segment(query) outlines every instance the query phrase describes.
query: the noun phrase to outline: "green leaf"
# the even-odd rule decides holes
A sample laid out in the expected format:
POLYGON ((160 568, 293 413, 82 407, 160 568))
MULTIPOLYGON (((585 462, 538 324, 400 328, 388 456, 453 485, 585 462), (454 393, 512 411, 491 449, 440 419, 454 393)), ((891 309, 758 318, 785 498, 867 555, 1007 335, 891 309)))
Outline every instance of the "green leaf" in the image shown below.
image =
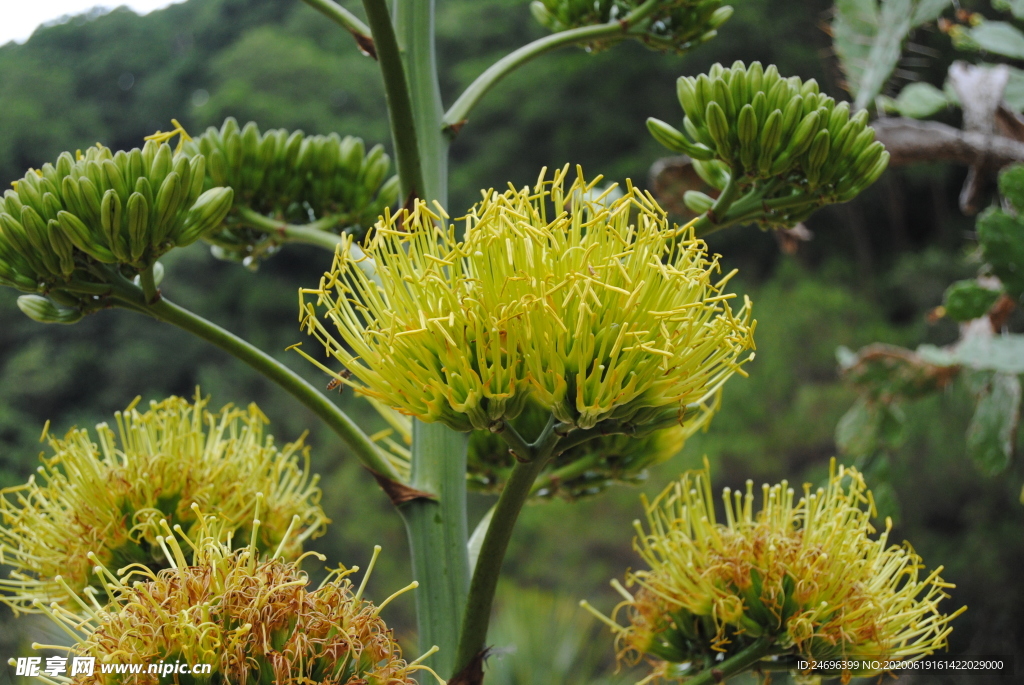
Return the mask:
POLYGON ((1019 19, 1024 19, 1024 0, 993 0, 992 5, 996 10, 1012 12, 1013 16, 1019 19))
POLYGON ((950 103, 943 91, 930 84, 923 82, 918 82, 910 84, 902 90, 893 103, 893 107, 903 116, 920 119, 929 117, 946 108, 950 103))
POLYGON ((847 79, 847 89, 855 98, 853 110, 863 109, 881 92, 901 57, 903 43, 913 28, 936 18, 951 4, 951 0, 882 0, 881 4, 873 0, 837 0, 832 30, 835 49, 847 79))
POLYGON ((1009 23, 996 21, 984 21, 978 25, 970 28, 966 32, 969 39, 976 43, 979 49, 993 53, 1016 59, 1024 59, 1024 34, 1009 23))
POLYGON ((980 470, 987 475, 995 475, 1002 471, 1009 465, 1013 451, 1013 441, 1018 423, 1021 400, 1021 382, 1015 374, 994 373, 988 388, 979 397, 975 413, 969 425, 967 433, 967 448, 968 454, 980 470))
POLYGON ((1011 202, 1011 203, 1018 212, 1024 212, 1024 165, 1020 164, 1008 167, 1001 172, 999 178, 999 190, 1002 196, 1011 202))
POLYGON ((984 316, 999 297, 1001 293, 981 286, 976 280, 963 280, 954 283, 945 291, 944 304, 947 316, 958 322, 964 322, 984 316))
POLYGON ((978 239, 982 247, 985 260, 989 263, 993 273, 1000 278, 1008 294, 1015 299, 1020 298, 1024 290, 1024 228, 1019 219, 994 208, 985 212, 977 221, 977 229, 978 239))
POLYGON ((1013 67, 1007 67, 1009 70, 1009 79, 1006 87, 1004 91, 1004 101, 1014 110, 1019 112, 1024 110, 1024 70, 1013 67))

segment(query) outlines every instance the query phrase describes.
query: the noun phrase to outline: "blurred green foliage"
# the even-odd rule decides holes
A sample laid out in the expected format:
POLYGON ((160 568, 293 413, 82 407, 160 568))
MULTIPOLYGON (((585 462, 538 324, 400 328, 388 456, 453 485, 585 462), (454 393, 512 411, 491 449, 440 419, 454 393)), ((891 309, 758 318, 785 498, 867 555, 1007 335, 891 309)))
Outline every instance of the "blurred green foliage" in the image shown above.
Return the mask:
MULTIPOLYGON (((954 209, 963 171, 939 167, 890 172, 854 203, 822 210, 807 223, 816 236, 793 257, 782 256, 771 234, 740 226, 712 237, 711 248, 724 254, 724 269, 741 268, 737 289, 755 301, 758 351, 748 378, 731 381, 710 432, 692 438, 680 456, 653 470, 645 490, 652 492, 708 454, 718 485, 740 486, 746 478, 816 482, 826 475, 836 424, 857 396, 837 378, 835 352, 837 345, 948 343, 957 337, 951 321, 928 327, 922 315, 939 304, 947 284, 976 270, 963 259, 964 231, 972 227, 954 209)), ((376 64, 359 54, 348 35, 301 3, 272 0, 190 0, 140 18, 125 9, 41 29, 24 45, 0 46, 0 185, 67 150, 102 142, 114 148, 129 148, 176 116, 193 134, 229 115, 270 127, 303 128, 307 133, 360 135, 370 144, 386 141, 388 128, 376 64)), ((175 329, 124 311, 101 312, 72 327, 40 326, 20 314, 13 290, 0 290, 0 484, 21 483, 37 464, 39 432, 47 419, 56 433, 108 419, 138 394, 147 399, 192 393, 198 383, 215 403, 256 401, 271 419, 275 438, 288 441, 309 428, 315 469, 322 473, 330 532, 312 544, 334 563, 365 565, 374 543, 385 546, 368 593, 379 600, 406 583, 409 573, 402 523, 369 477, 293 398, 232 358, 175 329)), ((571 48, 543 57, 508 77, 485 98, 452 146, 452 214, 476 199, 481 188, 531 183, 542 165, 583 164, 588 173, 645 185, 647 169, 661 152, 642 124, 648 115, 679 123, 673 80, 737 58, 777 64, 782 73, 816 78, 831 95, 842 98, 838 70, 825 58, 830 38, 818 28, 830 6, 821 0, 741 2, 718 38, 684 57, 663 56, 630 43, 595 55, 571 48)), ((971 609, 954 623, 953 652, 1024 655, 1024 589, 1015 570, 1024 565, 1024 509, 1017 500, 1022 478, 1019 461, 999 479, 985 479, 964 457, 972 404, 969 388, 957 381, 946 391, 907 407, 903 439, 886 466, 897 540, 910 539, 929 565, 946 564, 944 576, 958 585, 949 609, 967 603, 971 609)), ((607 612, 617 600, 606 583, 639 560, 630 549, 631 521, 641 513, 636 488, 617 487, 589 501, 540 503, 526 508, 506 562, 507 575, 538 604, 585 597, 607 612)), ((310 247, 289 246, 254 273, 214 260, 202 244, 168 255, 163 287, 175 300, 250 340, 317 383, 328 382, 283 348, 303 338, 297 327, 296 288, 313 283, 330 263, 329 255, 310 247)), ((526 0, 446 0, 437 4, 443 90, 447 103, 494 59, 546 32, 531 19, 526 0)), ((502 683, 556 682, 513 662, 536 648, 500 614, 493 642, 503 648, 521 642, 495 666, 502 683)), ((39 638, 35 622, 0 614, 1 658, 39 638)), ((408 594, 387 608, 388 621, 410 645, 414 600, 408 594)), ((348 392, 336 398, 365 425, 377 427, 373 410, 348 392)), ((591 637, 603 655, 585 668, 612 664, 611 637, 591 637)), ((482 516, 494 498, 472 495, 470 516, 482 516)), ((503 606, 515 605, 520 592, 510 585, 503 606)))

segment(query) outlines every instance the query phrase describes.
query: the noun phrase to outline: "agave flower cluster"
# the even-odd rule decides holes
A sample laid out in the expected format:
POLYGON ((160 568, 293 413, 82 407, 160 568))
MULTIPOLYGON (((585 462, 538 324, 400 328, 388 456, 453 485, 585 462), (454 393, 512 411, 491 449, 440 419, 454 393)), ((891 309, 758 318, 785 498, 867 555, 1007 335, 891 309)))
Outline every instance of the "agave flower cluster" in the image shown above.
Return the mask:
POLYGON ((605 203, 607 194, 595 198, 581 171, 573 184, 566 184, 567 166, 546 181, 543 173, 534 188, 486 193, 464 218, 463 239, 443 211, 418 202, 412 211, 384 215, 361 254, 346 242, 317 288, 300 291, 302 323, 355 378, 344 380, 384 404, 425 421, 441 421, 457 430, 487 429, 518 416, 529 396, 565 424, 586 430, 605 420, 653 428, 699 419, 710 411, 720 387, 741 365, 754 340, 749 301, 734 312, 722 290, 729 277, 713 279, 718 263, 688 228, 672 226, 652 198, 629 185, 621 198, 605 203))
MULTIPOLYGON (((686 474, 646 507, 649 532, 644 532, 639 521, 636 547, 650 569, 627 574, 627 586, 640 586, 635 596, 618 586, 627 599, 616 610, 628 609, 628 626, 614 624, 621 658, 633 662, 646 655, 656 664, 652 678, 692 673, 715 664, 718 653, 729 657, 758 641, 767 647, 762 654, 785 665, 787 657, 825 659, 867 657, 875 659, 915 660, 945 647, 951 619, 965 609, 946 616, 937 607, 951 586, 940 578, 941 567, 924 576, 922 560, 909 546, 889 545, 891 519, 876 540, 870 520, 874 507, 862 475, 853 469, 836 468, 834 460, 827 486, 812 492, 808 484, 798 502, 787 482, 762 488, 762 508, 755 515, 753 485, 748 480, 746 493, 723 491, 726 524, 717 523, 708 471, 686 474)), ((846 678, 873 674, 860 671, 834 674, 846 678)))
MULTIPOLYGON (((136 563, 116 575, 99 566, 110 601, 104 606, 74 594, 77 613, 54 605, 44 611, 77 640, 71 654, 95 658, 99 664, 179 662, 209 665, 211 671, 200 676, 174 676, 175 681, 208 681, 251 685, 274 682, 278 685, 329 683, 341 685, 414 685, 410 673, 422 667, 405 662, 389 628, 379 616, 380 608, 362 598, 364 583, 355 591, 347 577, 359 568, 336 570, 314 589, 296 561, 286 562, 277 555, 261 560, 255 544, 236 550, 215 517, 202 519, 193 539, 176 526, 177 536, 165 524, 166 536, 159 539, 171 566, 157 573, 136 563)), ((168 680, 159 673, 107 674, 98 665, 92 674, 57 678, 57 682, 151 685, 168 680)), ((253 520, 253 539, 261 521, 253 520)))
POLYGON ((148 411, 140 411, 134 404, 116 415, 117 433, 106 424, 97 425, 95 440, 86 429, 71 429, 62 440, 46 434, 53 453, 26 484, 0 491, 0 562, 13 568, 10 578, 0 580, 0 600, 19 611, 32 611, 34 601, 69 603, 69 593, 101 588, 100 579, 92 573, 97 563, 115 568, 134 563, 160 568, 165 562, 159 543, 165 519, 189 532, 199 523, 196 506, 217 511, 221 524, 245 540, 257 506, 263 522, 254 541, 260 550, 279 550, 286 559, 300 555, 304 540, 322 533, 327 519, 319 503, 318 477, 309 474, 309 457, 301 439, 279 449, 263 431, 267 419, 254 404, 243 410, 227 405, 218 412, 206 411, 207 402, 197 393, 194 404, 178 397, 151 403, 148 411))

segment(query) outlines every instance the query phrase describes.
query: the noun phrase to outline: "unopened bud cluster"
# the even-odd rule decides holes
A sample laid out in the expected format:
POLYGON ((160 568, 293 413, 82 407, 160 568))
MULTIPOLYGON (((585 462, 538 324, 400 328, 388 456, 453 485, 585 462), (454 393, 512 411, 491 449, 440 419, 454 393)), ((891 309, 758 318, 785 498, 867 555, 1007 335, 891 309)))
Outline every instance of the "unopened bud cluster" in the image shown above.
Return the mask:
MULTIPOLYGON (((669 149, 691 156, 699 173, 715 187, 723 188, 730 179, 742 186, 758 185, 767 191, 760 199, 772 201, 765 207, 751 207, 749 220, 787 226, 802 220, 822 204, 848 201, 874 182, 887 167, 889 156, 881 143, 874 140, 875 131, 867 125, 868 113, 863 110, 851 116, 848 103, 838 103, 820 92, 814 79, 804 82, 798 77, 782 78, 774 65, 765 69, 756 61, 748 67, 738 61, 729 69, 717 64, 700 77, 681 77, 677 83, 677 96, 684 111, 683 128, 686 134, 663 122, 652 118, 647 122, 653 136, 669 149)), ((692 210, 705 213, 715 201, 702 193, 690 192, 685 199, 692 210)))
MULTIPOLYGON (((602 48, 625 37, 636 38, 653 49, 669 52, 684 52, 717 36, 717 29, 733 15, 733 8, 717 0, 662 0, 659 7, 643 19, 643 23, 632 33, 591 42, 589 48, 602 48)), ((645 4, 643 0, 534 0, 531 4, 531 11, 537 21, 553 32, 626 20, 636 9, 645 4)))
MULTIPOLYGON (((271 130, 261 133, 253 121, 240 129, 235 119, 229 117, 219 129, 213 127, 184 146, 186 154, 206 156, 207 161, 207 186, 231 186, 235 191, 235 202, 265 216, 291 223, 304 224, 315 218, 336 217, 337 229, 352 229, 360 236, 386 208, 394 205, 398 196, 398 176, 388 177, 390 159, 380 144, 367 151, 361 138, 336 134, 308 136, 301 131, 271 130)), ((264 233, 247 230, 245 218, 232 214, 224 229, 206 237, 219 248, 218 256, 243 258, 252 251, 252 245, 266 238, 264 233)))
POLYGON ((89 264, 119 264, 128 272, 143 270, 172 247, 191 244, 222 220, 231 205, 231 188, 217 187, 204 191, 205 159, 201 156, 191 158, 173 152, 168 144, 149 140, 142 149, 115 153, 100 144, 75 157, 65 151, 54 164, 47 163, 39 170, 30 170, 0 201, 0 283, 30 292, 46 291, 78 276, 91 280, 89 264))

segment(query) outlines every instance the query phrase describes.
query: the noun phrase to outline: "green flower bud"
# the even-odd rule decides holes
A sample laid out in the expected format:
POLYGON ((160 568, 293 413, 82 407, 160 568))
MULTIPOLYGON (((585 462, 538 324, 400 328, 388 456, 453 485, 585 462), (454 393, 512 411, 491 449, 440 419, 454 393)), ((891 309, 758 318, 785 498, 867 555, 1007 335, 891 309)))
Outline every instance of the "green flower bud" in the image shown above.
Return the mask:
POLYGON ((655 118, 648 118, 647 126, 652 135, 656 140, 667 148, 676 152, 688 155, 693 159, 702 160, 711 160, 715 154, 705 146, 699 143, 692 143, 678 130, 666 123, 655 118))
POLYGON ((684 202, 689 209, 697 214, 701 214, 710 210, 714 204, 714 199, 702 192, 693 190, 687 190, 684 195, 684 202))
POLYGON ((649 568, 627 573, 625 586, 612 582, 624 600, 609 619, 582 603, 615 631, 620 660, 633 664, 644 656, 655 669, 649 680, 697 673, 739 653, 753 654, 752 670, 761 658, 774 665, 801 660, 840 661, 853 666, 817 674, 849 680, 851 676, 873 676, 883 672, 885 660, 912 661, 946 647, 951 621, 967 607, 946 615, 937 608, 952 586, 939 576, 940 568, 929 574, 909 545, 888 545, 892 522, 887 520, 882 535, 874 539, 874 502, 862 475, 854 469, 837 468, 833 459, 827 486, 813 491, 807 483, 799 500, 787 482, 762 488, 762 508, 755 512, 753 482, 748 480, 745 493, 723 489, 725 521, 718 523, 708 470, 687 473, 652 502, 645 500, 647 531, 637 522, 638 537, 633 544, 649 568), (625 609, 627 623, 624 627, 612 619, 625 609))
POLYGON ((720 163, 726 164, 740 192, 735 204, 745 210, 724 220, 757 222, 765 226, 790 227, 822 205, 849 200, 877 179, 888 163, 888 155, 880 143, 874 142, 874 130, 866 126, 867 112, 850 117, 849 106, 820 93, 815 80, 804 82, 797 77, 782 80, 774 66, 764 70, 758 62, 747 66, 738 61, 727 69, 718 63, 698 78, 684 77, 677 82, 677 96, 684 112, 684 128, 688 137, 666 125, 649 128, 657 140, 674 151, 683 151, 683 144, 706 146, 720 163))
MULTIPOLYGON (((601 50, 626 38, 635 38, 654 50, 681 54, 714 37, 717 29, 733 15, 732 7, 722 4, 721 0, 665 0, 660 6, 635 24, 633 32, 590 41, 585 47, 591 51, 601 50)), ((581 27, 629 21, 630 14, 646 3, 642 0, 535 0, 530 5, 531 13, 540 24, 555 32, 581 27)))
POLYGON ((688 228, 670 227, 663 210, 629 183, 622 197, 604 205, 605 197, 588 198, 593 187, 579 175, 570 188, 565 185, 568 166, 532 188, 498 194, 491 190, 466 216, 465 238, 459 241, 444 212, 433 213, 422 203, 379 222, 364 250, 376 265, 376 275, 367 275, 359 266, 364 257, 348 240, 318 288, 300 290, 302 326, 352 373, 357 390, 399 411, 427 421, 441 421, 458 430, 485 429, 518 416, 529 394, 562 422, 586 430, 605 420, 636 427, 684 421, 690 412, 710 401, 727 378, 740 369, 746 351, 753 348, 749 301, 734 313, 721 289, 728 280, 714 281, 718 263, 688 228), (564 210, 549 218, 548 202, 564 210))
MULTIPOLYGON (((26 484, 6 490, 0 500, 0 555, 13 570, 10 579, 0 579, 0 600, 18 611, 33 611, 33 600, 75 607, 69 595, 93 587, 102 592, 102 582, 92 571, 97 562, 117 568, 134 563, 158 570, 166 565, 160 544, 166 520, 191 534, 198 522, 194 506, 217 511, 220 522, 243 544, 253 538, 259 550, 279 553, 290 559, 298 557, 305 539, 321 534, 327 519, 319 503, 318 476, 310 476, 308 449, 300 439, 278 449, 263 429, 268 420, 254 404, 243 410, 227 405, 218 412, 209 412, 199 394, 193 404, 175 396, 140 411, 134 402, 123 412, 115 413, 117 433, 105 423, 97 425, 95 438, 85 429, 72 429, 61 439, 43 432, 53 453, 26 484), (260 531, 251 529, 255 508, 259 507, 260 531)), ((40 308, 50 301, 40 298, 19 305, 40 308)))
POLYGON ((70 324, 75 323, 83 318, 84 314, 80 309, 60 307, 46 297, 28 294, 20 296, 17 301, 18 306, 25 315, 34 320, 41 323, 51 323, 70 324))
MULTIPOLYGON (((307 136, 301 131, 289 132, 277 129, 261 133, 255 123, 250 122, 240 129, 234 118, 228 118, 219 130, 213 127, 183 147, 187 156, 208 157, 205 187, 229 186, 235 190, 234 207, 244 207, 266 217, 286 223, 307 224, 311 217, 330 222, 329 230, 352 232, 359 240, 384 211, 396 204, 398 192, 397 176, 389 177, 390 159, 379 144, 367 152, 361 139, 350 136, 307 136)), ((218 256, 254 265, 254 260, 273 253, 276 239, 263 228, 251 225, 239 212, 231 212, 216 220, 210 218, 192 226, 210 226, 213 230, 186 230, 189 241, 202 236, 215 247, 214 253, 218 256)))
MULTIPOLYGON (((198 196, 191 193, 202 186, 203 158, 189 159, 166 143, 175 136, 188 137, 177 122, 174 131, 151 135, 142 150, 115 153, 99 144, 76 156, 63 152, 54 164, 46 164, 39 170, 31 170, 0 198, 0 283, 47 296, 56 303, 46 307, 37 299, 26 300, 23 311, 39 320, 69 322, 107 305, 103 292, 111 280, 102 275, 111 266, 128 279, 151 267, 159 257, 173 247, 197 239, 197 226, 191 219, 198 196)), ((219 188, 218 194, 231 193, 229 188, 219 188)))

